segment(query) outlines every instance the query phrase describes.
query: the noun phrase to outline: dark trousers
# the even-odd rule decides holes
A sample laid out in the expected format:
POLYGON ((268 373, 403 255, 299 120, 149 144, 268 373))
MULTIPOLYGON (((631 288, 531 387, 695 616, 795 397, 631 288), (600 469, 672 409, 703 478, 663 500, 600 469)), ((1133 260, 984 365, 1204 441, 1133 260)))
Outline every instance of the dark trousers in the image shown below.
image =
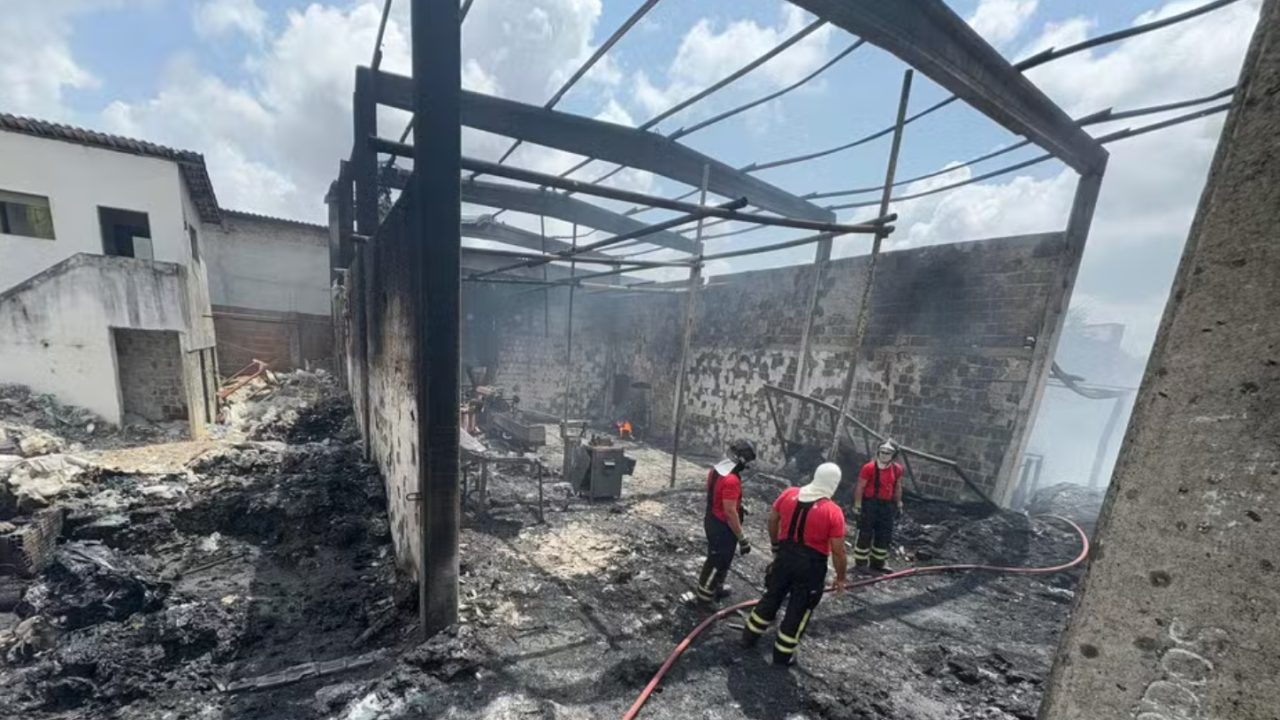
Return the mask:
POLYGON ((708 543, 707 557, 699 575, 696 594, 701 600, 708 601, 714 600, 717 592, 722 588, 737 549, 737 539, 729 525, 712 515, 707 515, 704 520, 704 528, 708 543))
POLYGON ((793 543, 783 543, 766 573, 766 592, 747 619, 743 631, 743 643, 752 646, 768 628, 785 600, 787 604, 785 613, 778 630, 773 652, 774 664, 790 665, 813 612, 823 596, 827 566, 827 557, 809 548, 793 543))
POLYGON ((855 566, 869 566, 876 569, 884 569, 891 548, 894 525, 896 517, 896 505, 892 500, 864 499, 858 529, 858 535, 854 550, 855 566))

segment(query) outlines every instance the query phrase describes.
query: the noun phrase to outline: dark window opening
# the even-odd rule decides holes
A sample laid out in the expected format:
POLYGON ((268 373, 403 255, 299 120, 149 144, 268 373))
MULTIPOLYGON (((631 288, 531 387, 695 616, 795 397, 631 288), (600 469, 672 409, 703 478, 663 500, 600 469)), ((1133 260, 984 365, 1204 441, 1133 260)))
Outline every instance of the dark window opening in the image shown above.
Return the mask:
POLYGON ((105 207, 99 207, 99 218, 103 241, 104 253, 108 255, 130 257, 152 260, 154 256, 148 217, 146 213, 105 207))
POLYGON ((194 226, 188 225, 188 233, 193 261, 200 262, 200 253, 198 244, 198 240, 196 228, 194 226))
POLYGON ((55 236, 49 201, 47 197, 0 190, 0 234, 5 234, 53 240, 55 236))

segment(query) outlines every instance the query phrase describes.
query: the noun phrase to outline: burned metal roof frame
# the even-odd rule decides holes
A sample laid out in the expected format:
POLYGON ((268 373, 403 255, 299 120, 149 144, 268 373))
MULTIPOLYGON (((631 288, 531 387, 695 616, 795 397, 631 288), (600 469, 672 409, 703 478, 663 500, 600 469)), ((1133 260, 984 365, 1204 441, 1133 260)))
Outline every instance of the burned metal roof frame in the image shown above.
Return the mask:
POLYGON ((202 221, 213 223, 220 222, 221 213, 207 169, 203 155, 192 151, 176 149, 145 141, 90 130, 44 120, 0 113, 0 130, 18 133, 40 138, 67 142, 117 152, 172 161, 177 164, 202 221))
MULTIPOLYGON (((781 215, 824 221, 834 220, 834 213, 657 133, 464 90, 461 94, 461 123, 468 127, 651 172, 695 187, 699 185, 705 168, 710 168, 708 190, 724 197, 746 197, 752 205, 781 215)), ((404 110, 413 111, 412 80, 407 77, 373 70, 374 95, 379 103, 404 110)))
POLYGON ((1012 132, 1028 138, 1083 174, 1104 168, 1108 153, 1061 109, 941 0, 913 0, 909 2, 885 2, 881 0, 788 0, 793 4, 843 29, 889 51, 1012 132))
MULTIPOLYGON (((646 226, 642 222, 593 204, 558 193, 526 186, 477 180, 462 183, 462 202, 551 217, 617 234, 639 230, 646 226)), ((695 246, 693 241, 672 231, 659 231, 648 236, 646 241, 685 252, 692 252, 695 246)), ((408 170, 393 167, 379 169, 388 187, 404 190, 412 174, 408 170)))

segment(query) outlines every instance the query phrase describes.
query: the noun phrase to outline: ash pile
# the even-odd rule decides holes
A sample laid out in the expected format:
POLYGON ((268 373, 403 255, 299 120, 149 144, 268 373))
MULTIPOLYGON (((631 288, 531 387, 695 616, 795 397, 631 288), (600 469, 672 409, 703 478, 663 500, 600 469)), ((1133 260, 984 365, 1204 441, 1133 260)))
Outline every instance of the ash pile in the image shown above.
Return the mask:
POLYGON ((268 391, 238 400, 245 414, 226 432, 267 439, 210 443, 198 457, 162 473, 126 473, 87 461, 57 493, 39 497, 29 494, 0 508, 0 698, 1 715, 28 718, 316 717, 322 714, 314 693, 327 682, 372 676, 381 670, 390 649, 402 644, 417 596, 396 572, 382 479, 342 429, 350 424, 350 406, 331 376, 289 374, 268 391))
POLYGON ((53 395, 37 393, 22 385, 0 384, 0 457, 7 456, 33 457, 67 452, 73 453, 91 449, 117 448, 185 439, 189 433, 187 423, 179 421, 157 423, 129 414, 121 426, 112 425, 86 409, 62 404, 53 395))
MULTIPOLYGON (((704 557, 702 465, 680 461, 678 488, 666 490, 670 458, 652 457, 655 449, 626 444, 641 460, 618 501, 601 501, 582 496, 563 479, 547 479, 545 518, 541 523, 528 489, 535 479, 524 467, 505 467, 492 473, 488 504, 472 503, 463 517, 460 623, 426 645, 402 655, 385 675, 342 686, 347 700, 333 706, 334 719, 433 717, 486 720, 528 717, 571 719, 621 717, 678 642, 710 613, 709 607, 684 603, 704 557)), ((641 717, 800 718, 911 720, 1031 720, 1035 716, 1081 571, 1043 576, 976 573, 926 576, 868 587, 823 600, 805 634, 797 670, 772 668, 768 650, 744 651, 739 644, 741 619, 716 623, 687 650, 646 705, 641 717)), ((1065 526, 978 506, 909 499, 890 563, 895 566, 971 563, 1016 566, 1052 566, 1072 560, 1081 547, 1074 532, 1065 526)), ((788 481, 758 471, 743 481, 749 515, 743 527, 755 550, 734 560, 729 603, 758 597, 770 555, 764 526, 770 504, 788 481)))
POLYGON ((217 433, 227 438, 298 443, 318 442, 353 443, 359 441, 359 434, 348 398, 333 376, 323 370, 308 371, 300 370, 278 373, 265 368, 257 374, 233 385, 221 410, 222 424, 217 433))

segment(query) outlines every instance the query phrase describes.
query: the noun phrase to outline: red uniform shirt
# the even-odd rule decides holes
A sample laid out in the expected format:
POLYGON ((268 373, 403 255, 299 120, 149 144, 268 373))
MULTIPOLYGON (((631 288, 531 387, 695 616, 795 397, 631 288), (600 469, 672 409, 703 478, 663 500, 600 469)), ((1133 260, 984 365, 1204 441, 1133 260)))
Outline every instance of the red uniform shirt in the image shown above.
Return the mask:
POLYGON ((733 472, 719 477, 713 468, 708 474, 707 485, 711 500, 711 513, 721 521, 727 523, 727 517, 724 508, 724 502, 729 500, 736 501, 741 517, 741 505, 742 491, 740 477, 733 472))
POLYGON ((866 480, 863 498, 870 499, 890 500, 894 499, 897 484, 903 474, 904 470, 902 465, 894 463, 883 469, 878 469, 874 460, 863 465, 859 474, 860 480, 866 480), (876 479, 878 473, 879 477, 878 490, 876 479))
MULTIPOLYGON (((832 500, 823 498, 814 503, 803 523, 803 544, 808 547, 824 555, 828 555, 830 551, 830 540, 834 538, 843 538, 845 534, 845 516, 839 505, 832 500)), ((791 535, 791 523, 796 515, 795 511, 798 503, 799 487, 785 489, 774 502, 773 507, 779 514, 781 520, 778 541, 787 541, 791 535)))

